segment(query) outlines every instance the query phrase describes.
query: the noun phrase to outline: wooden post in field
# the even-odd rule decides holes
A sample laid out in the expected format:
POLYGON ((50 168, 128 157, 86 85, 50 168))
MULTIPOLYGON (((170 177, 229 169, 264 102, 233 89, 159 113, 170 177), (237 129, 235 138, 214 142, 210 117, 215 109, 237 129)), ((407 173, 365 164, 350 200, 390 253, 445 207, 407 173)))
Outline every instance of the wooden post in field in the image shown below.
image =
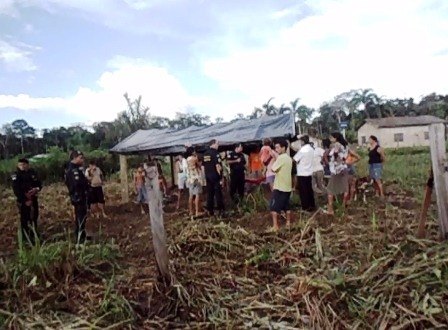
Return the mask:
POLYGON ((438 215, 440 228, 440 232, 442 239, 448 239, 448 165, 446 153, 445 138, 445 125, 441 123, 439 124, 431 124, 429 129, 431 157, 434 180, 434 190, 436 194, 437 200, 438 215))
POLYGON ((165 283, 171 283, 171 278, 168 266, 169 262, 166 239, 166 234, 164 226, 162 202, 162 197, 159 185, 159 181, 157 167, 153 164, 145 165, 146 177, 145 184, 148 194, 148 200, 150 220, 151 229, 153 240, 153 245, 159 272, 162 277, 165 281, 165 283))
POLYGON ((124 203, 128 203, 129 201, 129 193, 128 174, 127 159, 125 155, 119 155, 120 165, 120 174, 121 192, 122 202, 124 203))
POLYGON ((422 206, 417 234, 417 238, 423 239, 426 235, 426 225, 427 213, 431 204, 432 190, 433 190, 434 182, 434 178, 432 168, 425 188, 425 194, 422 206))

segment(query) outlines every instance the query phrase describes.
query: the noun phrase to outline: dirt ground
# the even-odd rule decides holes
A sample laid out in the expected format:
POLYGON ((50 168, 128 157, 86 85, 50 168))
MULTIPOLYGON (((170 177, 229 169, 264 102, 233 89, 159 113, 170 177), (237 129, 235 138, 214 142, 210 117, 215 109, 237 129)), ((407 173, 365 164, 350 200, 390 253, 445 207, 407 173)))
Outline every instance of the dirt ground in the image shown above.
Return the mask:
MULTIPOLYGON (((165 204, 164 220, 172 259, 171 267, 183 281, 186 292, 193 293, 196 289, 195 278, 203 276, 205 283, 212 280, 207 271, 207 260, 211 260, 211 250, 204 250, 203 242, 207 242, 207 235, 216 236, 216 240, 220 241, 220 235, 227 235, 228 231, 216 232, 221 223, 235 229, 230 233, 239 239, 242 234, 249 240, 245 244, 247 259, 231 262, 230 255, 242 252, 227 246, 224 260, 212 259, 213 269, 221 269, 230 274, 225 278, 221 278, 219 285, 223 290, 238 292, 239 278, 258 278, 264 283, 283 282, 290 272, 289 267, 296 261, 307 256, 306 250, 297 254, 283 253, 277 261, 252 261, 263 253, 251 257, 252 245, 266 246, 267 241, 275 241, 280 244, 292 244, 297 237, 302 237, 311 218, 323 234, 333 231, 335 235, 342 229, 338 226, 350 227, 354 239, 340 238, 338 244, 347 250, 355 249, 358 243, 354 237, 369 232, 356 223, 365 223, 367 227, 378 217, 378 223, 372 224, 382 237, 387 234, 388 244, 396 244, 416 228, 419 203, 413 196, 412 192, 399 191, 391 184, 388 190, 400 193, 389 194, 387 201, 375 200, 372 219, 372 204, 358 203, 344 213, 336 212, 338 219, 330 218, 322 213, 312 214, 294 210, 292 231, 283 229, 277 236, 264 232, 272 225, 269 212, 238 214, 231 214, 227 219, 189 219, 186 207, 186 194, 182 198, 181 211, 174 211, 175 201, 165 204), (188 264, 192 255, 205 259, 191 270, 188 264), (397 225, 389 225, 389 218, 397 222, 397 225), (410 225, 404 222, 407 218, 415 223, 410 225), (199 230, 202 223, 206 233, 199 230), (187 226, 189 231, 187 237, 185 231, 187 226), (176 260, 181 262, 186 264, 175 264, 176 260)), ((87 231, 94 241, 106 240, 115 242, 119 247, 121 256, 119 261, 122 275, 117 281, 117 289, 127 300, 132 302, 132 307, 137 316, 134 327, 151 329, 167 323, 154 323, 158 317, 172 315, 176 320, 203 320, 204 316, 197 310, 192 307, 172 311, 166 296, 155 293, 156 269, 148 214, 141 215, 139 206, 132 202, 124 204, 120 202, 120 184, 112 182, 105 187, 106 209, 109 219, 98 219, 90 217, 87 223, 87 231)), ((64 239, 66 232, 73 232, 74 224, 64 185, 46 186, 40 194, 40 214, 39 227, 45 241, 53 241, 64 239)), ((4 190, 1 199, 4 206, 0 214, 0 258, 9 258, 17 252, 18 214, 11 191, 4 190)), ((324 207, 325 200, 322 196, 317 202, 324 207)), ((382 238, 377 238, 372 244, 381 244, 382 238)), ((204 323, 204 327, 208 328, 212 325, 204 323)), ((196 322, 196 327, 201 328, 200 323, 196 322)), ((92 279, 94 283, 101 279, 92 279)), ((266 312, 259 312, 262 317, 266 312)), ((261 247, 257 251, 265 251, 261 247)))

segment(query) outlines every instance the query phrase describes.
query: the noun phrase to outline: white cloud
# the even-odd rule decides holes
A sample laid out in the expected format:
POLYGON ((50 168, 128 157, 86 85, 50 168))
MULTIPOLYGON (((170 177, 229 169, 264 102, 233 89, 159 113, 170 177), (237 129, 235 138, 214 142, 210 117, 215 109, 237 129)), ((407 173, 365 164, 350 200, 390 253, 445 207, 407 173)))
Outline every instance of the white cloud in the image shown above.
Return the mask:
POLYGON ((39 47, 36 47, 22 43, 12 42, 0 39, 0 63, 9 71, 19 72, 26 71, 35 71, 37 67, 31 58, 34 52, 40 49, 39 47))
POLYGON ((127 105, 123 94, 128 93, 130 98, 134 99, 141 95, 143 105, 149 106, 152 115, 174 117, 175 113, 184 111, 188 107, 202 104, 203 100, 191 97, 176 78, 164 68, 141 59, 132 59, 124 57, 115 57, 109 64, 110 70, 103 73, 99 78, 94 88, 82 87, 72 96, 67 98, 34 98, 28 95, 0 95, 0 108, 11 107, 28 110, 39 110, 58 109, 83 117, 87 121, 98 121, 113 120, 120 111, 126 110, 127 105))
POLYGON ((29 34, 35 32, 35 29, 33 25, 28 23, 26 24, 25 24, 24 28, 24 32, 29 34))
POLYGON ((166 0, 123 0, 127 5, 133 9, 138 10, 145 10, 150 8, 156 5, 168 1, 166 0))
POLYGON ((0 108, 14 108, 26 110, 40 110, 55 109, 62 108, 65 104, 65 100, 61 98, 44 98, 46 97, 38 98, 33 98, 28 95, 24 94, 20 94, 18 95, 0 95, 0 108))
MULTIPOLYGON (((315 15, 303 19, 266 37, 262 46, 256 47, 235 47, 234 43, 227 51, 229 55, 206 59, 203 64, 203 71, 209 77, 219 82, 221 89, 228 91, 237 91, 243 94, 242 98, 252 101, 254 105, 260 105, 272 96, 276 97, 276 103, 288 102, 298 97, 307 105, 318 106, 341 92, 356 88, 373 88, 378 94, 390 97, 415 97, 432 92, 448 93, 445 78, 448 74, 448 55, 441 52, 448 43, 448 13, 441 10, 442 6, 446 9, 446 2, 433 1, 430 8, 425 1, 386 0, 370 1, 344 0, 338 2, 322 0, 309 2, 315 15)), ((290 12, 286 9, 274 15, 274 19, 290 12)))
POLYGON ((16 17, 18 16, 18 12, 14 6, 15 0, 1 0, 0 3, 0 15, 5 15, 9 16, 16 17))

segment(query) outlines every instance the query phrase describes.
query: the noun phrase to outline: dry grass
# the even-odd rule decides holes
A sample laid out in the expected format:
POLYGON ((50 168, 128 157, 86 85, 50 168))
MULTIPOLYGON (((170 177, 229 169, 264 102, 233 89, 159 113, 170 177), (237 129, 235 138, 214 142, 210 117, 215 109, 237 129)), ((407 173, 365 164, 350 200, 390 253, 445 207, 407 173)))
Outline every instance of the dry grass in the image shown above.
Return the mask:
MULTIPOLYGON (((10 192, 3 192, 6 208, 1 211, 2 246, 3 252, 0 265, 0 320, 5 327, 55 329, 136 328, 157 329, 161 328, 222 329, 249 328, 280 329, 313 328, 370 329, 446 328, 448 323, 447 311, 448 247, 435 240, 438 228, 434 218, 430 217, 427 236, 434 239, 417 240, 414 235, 417 227, 418 205, 409 192, 400 191, 396 186, 388 203, 372 200, 367 205, 355 203, 346 214, 340 210, 337 218, 327 218, 323 215, 296 212, 293 226, 276 234, 264 233, 270 222, 267 211, 255 212, 248 205, 264 206, 259 195, 249 199, 242 215, 221 221, 210 219, 192 221, 179 214, 166 214, 171 269, 176 278, 175 285, 170 289, 156 283, 148 219, 130 204, 113 208, 111 223, 103 223, 103 232, 94 244, 90 244, 82 251, 68 243, 63 229, 72 227, 64 187, 57 185, 43 191, 42 198, 43 227, 49 239, 38 250, 20 249, 16 244, 16 227, 11 225, 16 217, 16 210, 10 192)), ((118 204, 120 186, 111 182, 106 188, 112 204, 118 204)))

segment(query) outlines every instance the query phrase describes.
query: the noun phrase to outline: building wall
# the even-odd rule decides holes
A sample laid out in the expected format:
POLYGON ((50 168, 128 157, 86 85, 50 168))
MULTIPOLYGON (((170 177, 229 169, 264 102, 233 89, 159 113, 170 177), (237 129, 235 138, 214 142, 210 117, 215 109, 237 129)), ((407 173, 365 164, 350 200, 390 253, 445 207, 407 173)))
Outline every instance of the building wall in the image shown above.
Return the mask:
POLYGON ((363 137, 365 137, 366 144, 368 142, 368 138, 371 134, 375 136, 379 139, 381 147, 388 148, 406 147, 421 146, 429 146, 429 136, 427 140, 425 137, 425 132, 429 133, 429 125, 423 126, 398 127, 392 128, 379 128, 371 124, 365 123, 358 131, 358 144, 363 146, 363 137), (399 142, 395 141, 395 134, 399 134, 399 133, 403 134, 403 141, 399 142))

